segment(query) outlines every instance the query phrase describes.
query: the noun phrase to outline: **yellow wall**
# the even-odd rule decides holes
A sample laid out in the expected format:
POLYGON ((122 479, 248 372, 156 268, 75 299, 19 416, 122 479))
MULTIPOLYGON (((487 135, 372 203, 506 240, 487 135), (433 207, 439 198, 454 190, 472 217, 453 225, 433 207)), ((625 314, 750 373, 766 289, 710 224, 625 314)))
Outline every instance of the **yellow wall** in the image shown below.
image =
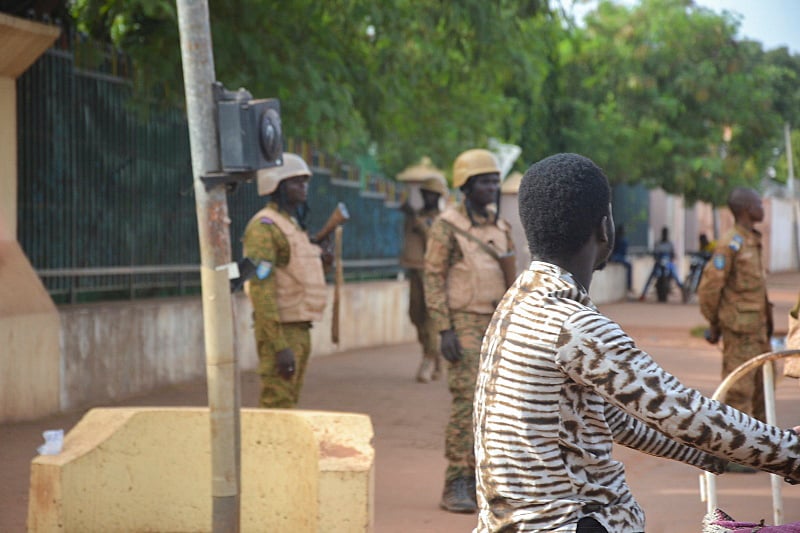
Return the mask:
POLYGON ((43 53, 50 47, 61 31, 56 27, 26 20, 0 13, 0 347, 0 420, 23 420, 51 414, 59 409, 61 357, 59 347, 60 322, 57 310, 16 240, 17 230, 17 138, 16 79, 43 53))
POLYGON ((17 163, 16 98, 16 80, 8 77, 0 77, 0 120, 0 240, 16 240, 17 196, 17 163))
POLYGON ((27 420, 58 412, 60 407, 60 317, 51 299, 16 241, 0 241, 0 348, 0 421, 27 420))
MULTIPOLYGON (((156 531, 187 532, 211 531, 212 504, 208 409, 202 408, 92 409, 67 435, 60 455, 36 457, 32 462, 28 520, 29 532, 78 531, 82 533, 156 531)), ((374 453, 370 444, 373 429, 366 415, 290 410, 243 409, 242 416, 241 532, 363 532, 372 530, 374 453)))

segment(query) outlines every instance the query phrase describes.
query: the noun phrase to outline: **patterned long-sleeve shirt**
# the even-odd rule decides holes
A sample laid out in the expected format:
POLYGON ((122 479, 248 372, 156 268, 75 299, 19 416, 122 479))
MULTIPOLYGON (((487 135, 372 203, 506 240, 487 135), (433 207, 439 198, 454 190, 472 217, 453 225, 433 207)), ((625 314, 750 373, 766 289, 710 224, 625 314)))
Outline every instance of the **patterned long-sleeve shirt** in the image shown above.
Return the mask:
POLYGON ((795 433, 764 424, 687 387, 664 370, 615 323, 597 311, 585 291, 569 273, 552 264, 534 261, 500 303, 484 338, 475 401, 474 418, 479 510, 478 532, 547 531, 573 532, 580 517, 590 515, 613 533, 645 531, 644 514, 627 487, 623 465, 611 458, 613 441, 649 454, 677 460, 718 474, 729 460, 800 480, 800 441, 795 433))
MULTIPOLYGON (((263 335, 259 336, 272 344, 272 353, 276 353, 290 346, 283 334, 277 302, 277 292, 274 269, 287 266, 290 259, 291 247, 286 237, 273 221, 265 217, 250 221, 245 230, 243 238, 243 254, 267 270, 265 278, 260 279, 256 276, 250 279, 248 289, 253 308, 254 327, 263 335)), ((277 204, 270 203, 269 207, 277 210, 277 204)))

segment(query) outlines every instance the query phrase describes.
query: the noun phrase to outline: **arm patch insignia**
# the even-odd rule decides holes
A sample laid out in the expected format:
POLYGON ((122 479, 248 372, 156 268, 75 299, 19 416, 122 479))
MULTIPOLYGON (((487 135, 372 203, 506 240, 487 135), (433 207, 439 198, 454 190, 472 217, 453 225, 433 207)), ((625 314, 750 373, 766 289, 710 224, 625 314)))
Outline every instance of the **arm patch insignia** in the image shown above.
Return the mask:
POLYGON ((734 251, 737 252, 741 249, 743 242, 743 238, 741 235, 735 234, 737 235, 734 235, 729 245, 729 248, 734 251))
POLYGON ((266 216, 263 216, 259 218, 260 223, 269 225, 274 224, 274 221, 270 218, 266 216))
POLYGON ((715 254, 713 258, 713 263, 714 267, 718 270, 723 270, 725 267, 726 259, 724 255, 722 254, 715 254))
POLYGON ((272 263, 268 261, 260 261, 256 269, 256 275, 259 280, 263 280, 269 277, 272 270, 272 263))

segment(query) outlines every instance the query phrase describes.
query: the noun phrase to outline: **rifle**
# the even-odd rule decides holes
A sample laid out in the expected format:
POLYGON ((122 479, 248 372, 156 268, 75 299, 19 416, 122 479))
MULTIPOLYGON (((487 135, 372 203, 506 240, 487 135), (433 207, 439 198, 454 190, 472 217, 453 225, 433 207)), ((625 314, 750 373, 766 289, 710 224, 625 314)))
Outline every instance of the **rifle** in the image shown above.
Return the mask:
POLYGON ((513 251, 502 254, 497 254, 495 257, 499 263, 502 270, 505 282, 507 288, 510 288, 514 283, 517 277, 516 257, 515 253, 513 251))
POLYGON ((317 244, 321 242, 326 238, 338 227, 350 219, 349 213, 344 203, 343 202, 339 202, 320 231, 315 234, 311 239, 311 242, 317 244))
POLYGON ((318 244, 328 238, 333 231, 334 233, 334 241, 333 245, 335 273, 334 278, 334 297, 332 309, 331 334, 331 339, 334 344, 339 344, 340 304, 340 294, 343 283, 342 248, 342 236, 343 230, 342 225, 350 219, 349 213, 344 203, 339 202, 331 214, 321 230, 314 235, 311 240, 312 243, 318 244))
POLYGON ((340 340, 340 294, 344 279, 343 276, 342 253, 342 240, 343 228, 337 225, 334 235, 334 253, 335 275, 334 296, 332 308, 331 335, 331 339, 333 343, 338 345, 340 340))

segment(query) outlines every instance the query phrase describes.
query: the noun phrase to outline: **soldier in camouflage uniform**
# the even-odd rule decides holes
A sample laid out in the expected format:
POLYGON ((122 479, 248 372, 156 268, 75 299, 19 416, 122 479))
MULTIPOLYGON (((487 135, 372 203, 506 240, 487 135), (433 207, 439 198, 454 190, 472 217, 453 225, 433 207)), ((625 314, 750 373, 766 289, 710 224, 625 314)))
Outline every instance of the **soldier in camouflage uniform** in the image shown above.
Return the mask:
MULTIPOLYGON (((423 281, 425 248, 429 230, 434 220, 440 213, 439 202, 441 197, 447 193, 446 183, 441 173, 430 177, 421 183, 420 188, 423 198, 423 207, 419 210, 414 210, 406 201, 401 208, 405 215, 404 228, 404 243, 400 263, 405 268, 409 283, 409 316, 417 331, 417 336, 423 350, 423 357, 417 372, 416 379, 423 384, 439 378, 441 371, 441 357, 439 351, 439 334, 426 308, 423 281)), ((439 172, 432 168, 432 172, 439 172)))
POLYGON ((451 416, 446 431, 445 453, 448 463, 444 490, 440 506, 450 512, 475 512, 477 508, 475 489, 475 463, 472 419, 474 395, 482 338, 497 304, 508 287, 497 256, 514 252, 509 223, 497 216, 496 210, 500 181, 500 170, 494 155, 487 150, 473 149, 460 154, 454 162, 453 185, 461 189, 465 197, 463 204, 449 207, 436 220, 430 230, 425 258, 424 288, 427 308, 440 336, 441 353, 448 362, 448 386, 452 396, 451 416))
POLYGON ((245 286, 252 303, 255 335, 259 359, 258 370, 262 383, 259 406, 271 408, 289 408, 297 405, 310 352, 310 330, 312 321, 320 320, 325 306, 327 291, 324 278, 323 257, 329 254, 310 242, 304 226, 308 183, 311 173, 305 162, 296 154, 284 153, 282 166, 258 171, 258 195, 271 195, 269 203, 252 218, 246 227, 243 238, 243 254, 256 264, 256 274, 245 286))
MULTIPOLYGON (((761 199, 757 192, 751 189, 737 188, 732 191, 728 200, 728 205, 735 218, 735 225, 719 239, 711 259, 705 266, 697 292, 701 311, 711 326, 705 336, 713 344, 721 338, 723 343, 723 378, 743 363, 756 356, 771 350, 770 340, 772 325, 771 305, 768 301, 762 254, 761 234, 753 226, 764 219, 764 211, 761 199)), ((735 383, 729 390, 725 400, 727 404, 765 422, 764 399, 761 370, 755 370, 735 383)))

